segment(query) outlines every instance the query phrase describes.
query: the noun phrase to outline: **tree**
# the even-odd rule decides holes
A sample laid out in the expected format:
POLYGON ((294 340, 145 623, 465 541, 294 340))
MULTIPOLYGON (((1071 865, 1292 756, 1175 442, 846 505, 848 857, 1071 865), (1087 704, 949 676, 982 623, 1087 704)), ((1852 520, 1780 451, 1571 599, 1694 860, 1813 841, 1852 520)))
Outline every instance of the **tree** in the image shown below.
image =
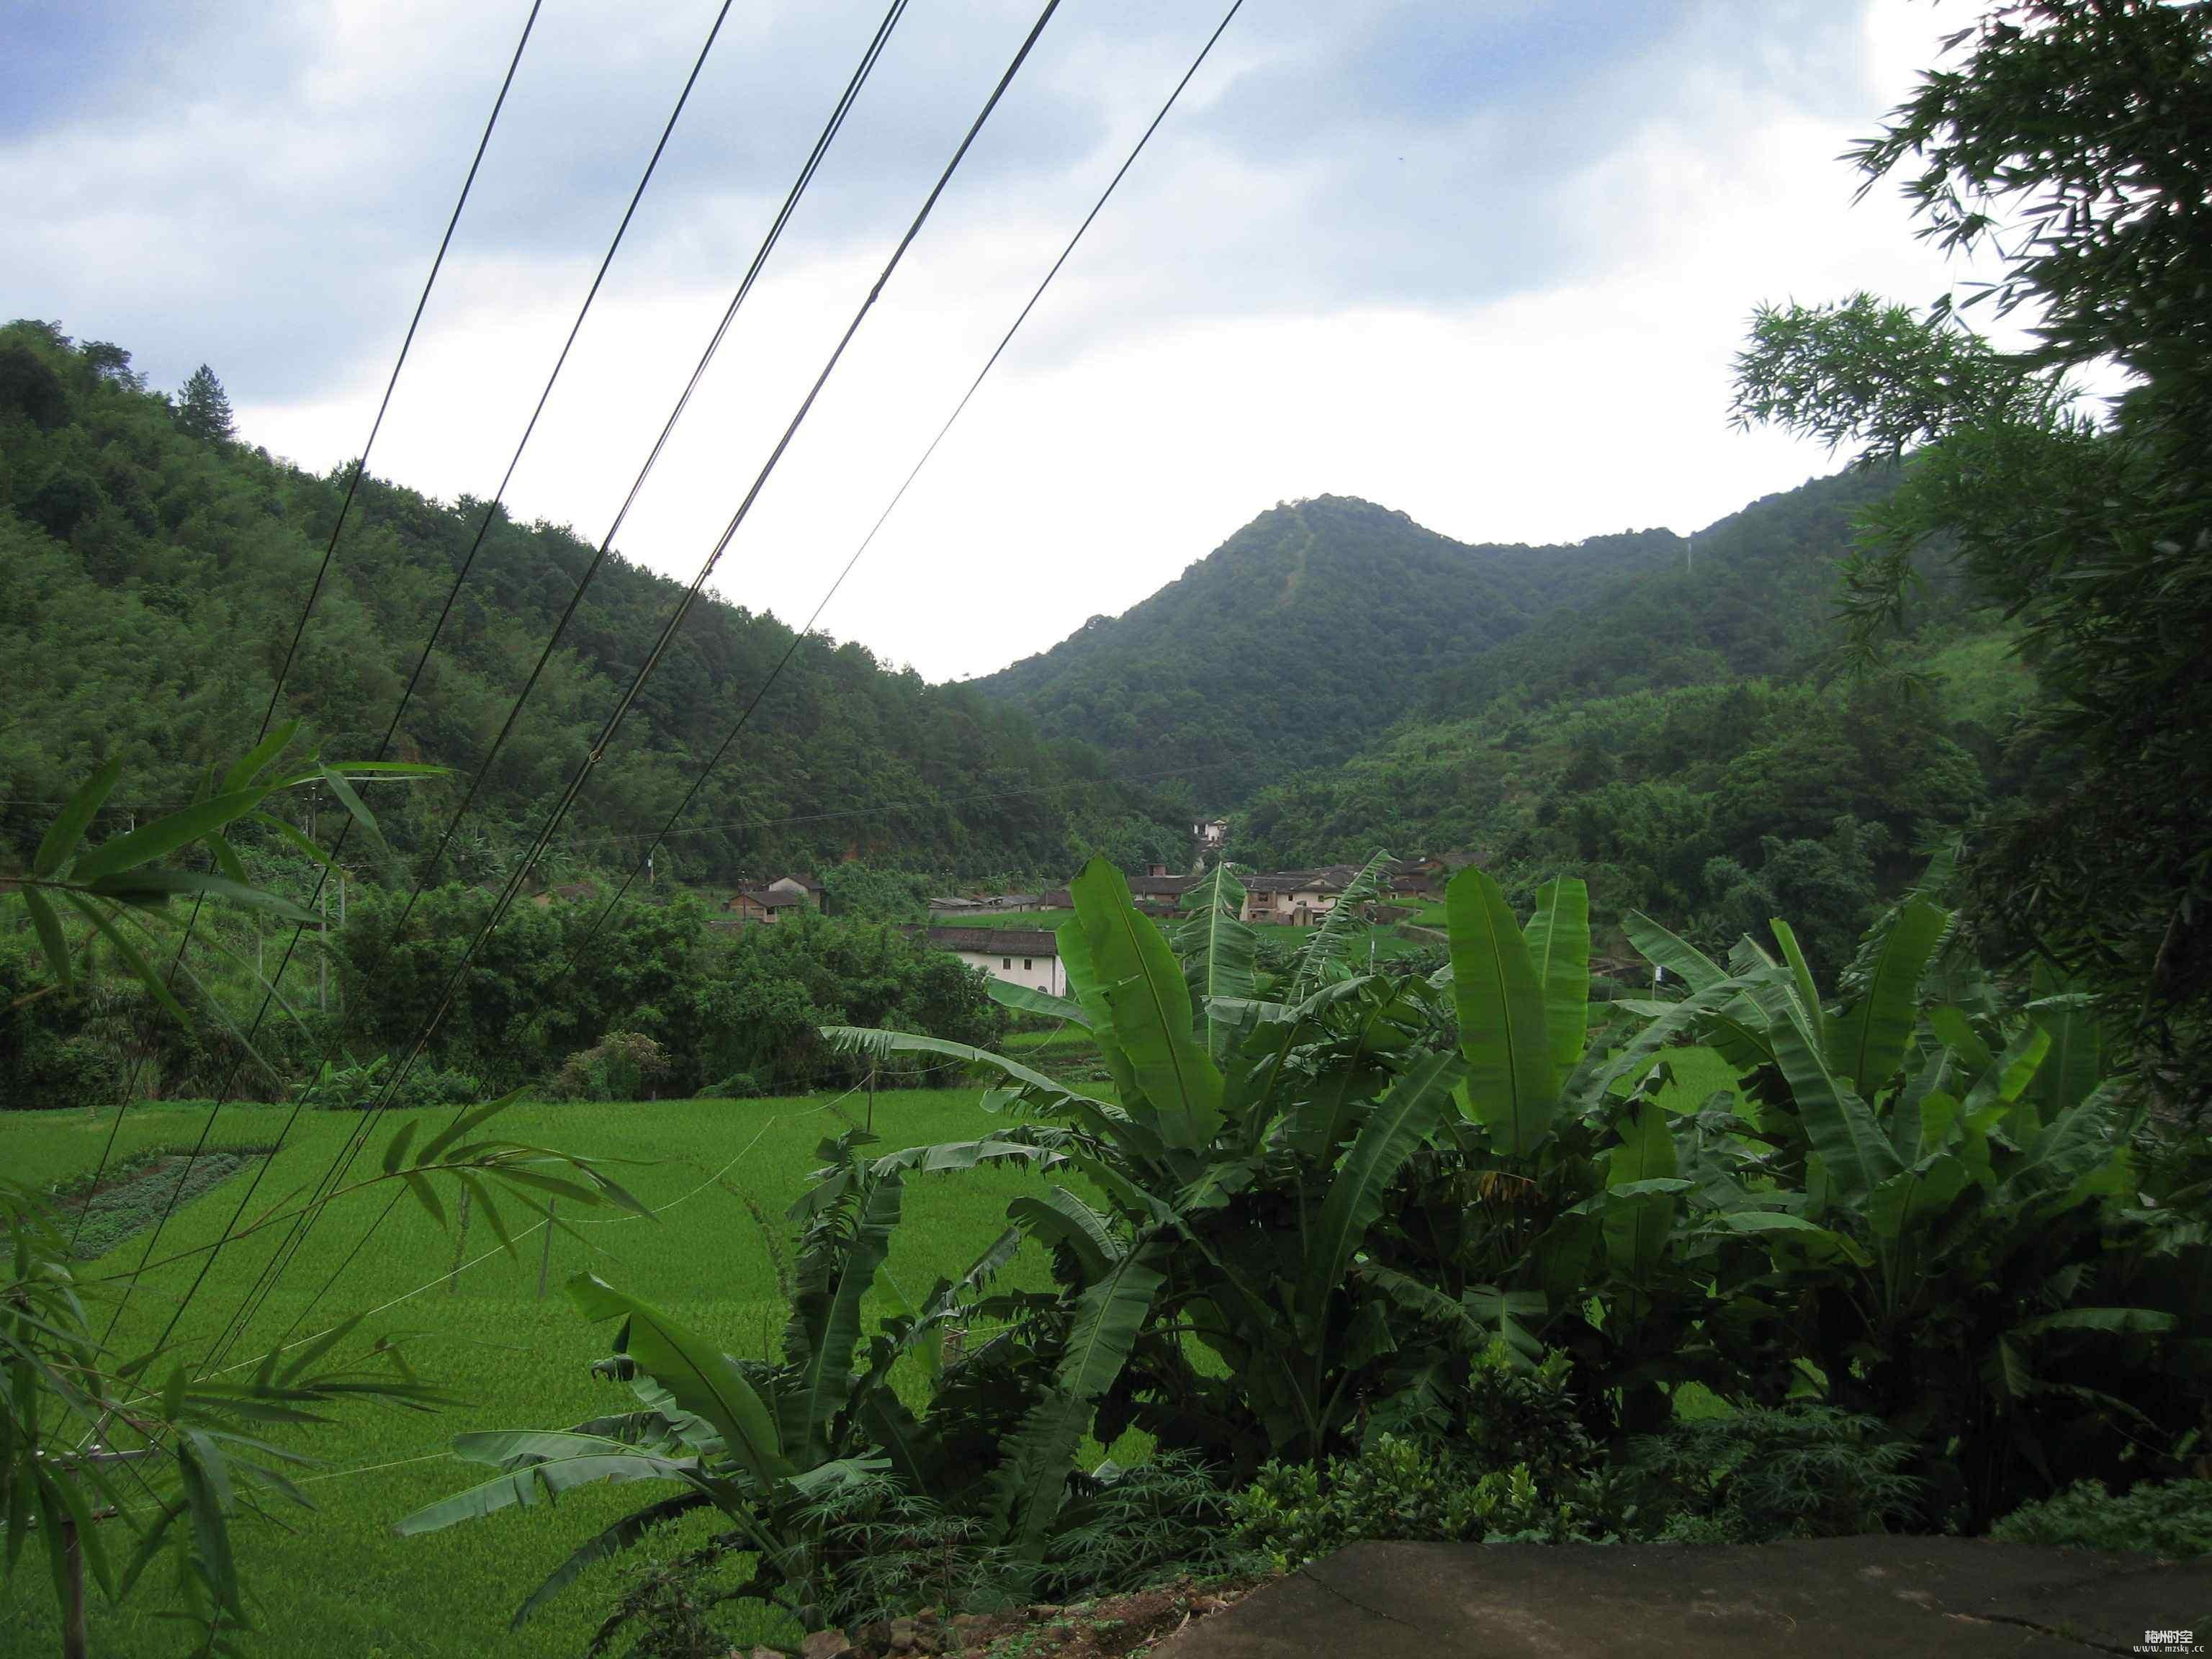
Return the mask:
POLYGON ((178 413, 179 424, 189 435, 205 440, 229 441, 235 435, 231 407, 224 389, 209 366, 204 363, 190 377, 181 392, 178 413))
POLYGON ((1846 605, 1863 651, 1905 614, 1929 550, 1948 545, 1979 592, 2015 617, 2042 696, 2029 726, 2033 787, 1990 817, 1965 870, 1978 923, 2009 954, 2033 954, 2088 981, 2154 1047, 2202 1042, 2212 997, 2212 828, 2195 805, 2212 787, 2212 678, 2201 671, 2212 614, 2212 325, 2200 299, 2212 276, 2212 8, 2140 0, 2014 0, 1947 43, 1963 60, 1929 73, 1880 134, 1853 152, 1869 182, 1900 172, 1928 236, 1949 249, 2001 246, 2003 274, 1954 307, 1947 295, 1922 316, 1858 295, 1844 306, 1761 310, 1740 364, 1735 416, 1861 447, 1863 464, 1904 458, 1903 487, 1865 519, 1863 551, 1846 566, 1846 605), (2001 353, 1959 320, 1974 305, 2034 319, 2028 348, 2001 353), (2129 386, 2100 415, 2077 396, 2069 373, 2116 365, 2129 386))

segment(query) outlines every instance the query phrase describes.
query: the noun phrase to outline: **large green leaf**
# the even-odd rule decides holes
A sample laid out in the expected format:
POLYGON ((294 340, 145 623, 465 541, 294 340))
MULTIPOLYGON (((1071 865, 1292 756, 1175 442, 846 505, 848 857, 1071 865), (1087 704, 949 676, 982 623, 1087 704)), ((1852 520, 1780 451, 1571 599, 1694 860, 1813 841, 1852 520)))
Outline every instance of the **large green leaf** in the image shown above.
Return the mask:
POLYGON ((1393 1184, 1408 1160, 1443 1121, 1462 1068, 1457 1055, 1430 1054, 1403 1075, 1372 1109, 1331 1181, 1301 1267, 1297 1313, 1308 1332, 1317 1340, 1324 1329, 1328 1297, 1344 1279, 1355 1255, 1380 1214, 1393 1184))
POLYGON ((1554 1082, 1562 1087, 1582 1058, 1586 1036, 1589 986, 1589 963, 1590 941, 1587 889, 1580 878, 1561 878, 1538 889, 1535 908, 1524 930, 1524 939, 1543 997, 1554 1082))
POLYGON ((673 1522, 712 1501, 708 1492, 696 1490, 683 1492, 623 1516, 576 1548, 519 1606, 510 1620, 509 1630, 518 1630, 530 1617, 592 1565, 635 1546, 653 1529, 673 1522))
POLYGON ((1080 1006, 1072 1000, 1014 982, 992 978, 987 981, 986 992, 992 1000, 1017 1011, 1066 1021, 1090 1030, 1090 1018, 1080 1006))
POLYGON ((71 870, 72 880, 88 884, 102 877, 135 868, 197 842, 252 811, 270 791, 256 787, 224 793, 180 809, 124 835, 103 842, 81 856, 71 870))
POLYGON ((1113 1236, 1106 1218, 1064 1187, 1051 1186, 1040 1194, 1021 1194, 1009 1202, 1006 1217, 1028 1235, 1050 1245, 1060 1245, 1069 1250, 1080 1267, 1085 1285, 1103 1279, 1124 1253, 1124 1246, 1113 1236))
POLYGON ((1127 1101, 1136 1092, 1137 1085, 1131 1065, 1114 1030, 1112 1012, 1104 981, 1095 958, 1090 933, 1080 916, 1065 921, 1055 932, 1056 948, 1066 978, 1070 996, 1085 1012, 1087 1028, 1094 1034, 1118 1098, 1127 1101))
POLYGON ((1750 998, 1765 1018, 1765 1033, 1789 1086, 1799 1122, 1838 1195, 1861 1197, 1899 1170, 1899 1158, 1867 1103, 1831 1072, 1787 970, 1773 969, 1752 981, 1750 998))
POLYGON ((73 793, 43 837, 32 862, 31 873, 42 878, 52 876, 75 848, 119 778, 123 763, 120 756, 110 758, 88 782, 73 793))
POLYGON ((1832 1065, 1864 1099, 1871 1100, 1903 1065, 1917 1017, 1920 981, 1950 920, 1948 912, 1924 898, 1915 897, 1902 906, 1880 944, 1863 996, 1835 1024, 1829 1041, 1832 1065))
POLYGON ((1051 1522, 1060 1510, 1075 1451, 1092 1420, 1097 1402, 1119 1377, 1164 1279, 1141 1250, 1124 1256, 1106 1275, 1081 1293, 1076 1303, 1073 1323, 1050 1390, 1031 1408, 993 1478, 995 1512, 1015 1562, 1031 1565, 1041 1559, 1051 1522))
POLYGON ((1624 915, 1622 926, 1632 945, 1644 958, 1684 983, 1692 993, 1701 991, 1729 977, 1727 970, 1670 931, 1632 909, 1624 915))
POLYGON ((1446 893, 1449 938, 1461 1047, 1468 1063, 1468 1091, 1471 1115, 1488 1131, 1493 1146, 1506 1158, 1525 1158, 1547 1131, 1559 1100, 1546 1018, 1545 997, 1521 932, 1494 879, 1471 866, 1452 879, 1446 893))
POLYGON ((1616 1273, 1632 1285, 1647 1285, 1663 1260, 1679 1196, 1670 1190, 1638 1189, 1643 1183, 1668 1182, 1677 1176, 1678 1162, 1668 1114, 1654 1101, 1644 1100, 1620 1125, 1621 1139, 1607 1155, 1607 1185, 1609 1201, 1603 1211, 1603 1235, 1607 1255, 1616 1273))
POLYGON ((20 890, 42 951, 59 987, 65 992, 74 988, 74 975, 70 946, 58 915, 44 893, 36 888, 27 886, 20 890))
POLYGON ((1176 931, 1175 947, 1182 962, 1187 981, 1204 1013, 1207 1029, 1207 1046, 1218 1064, 1226 1064, 1237 1033, 1233 1023, 1216 1010, 1216 1003, 1250 998, 1255 987, 1255 930, 1240 918, 1246 892, 1224 860, 1184 900, 1190 915, 1176 931))
POLYGON ((878 1029, 828 1026, 820 1028, 820 1034, 836 1052, 864 1054, 880 1058, 902 1053, 931 1054, 963 1060, 996 1070, 1022 1084, 1055 1097, 1070 1094, 1065 1084, 1008 1057, 988 1050, 943 1039, 878 1029))
POLYGON ((2034 1079, 2032 1094, 2042 1116, 2047 1120, 2092 1093, 2102 1076, 2100 1033, 2085 998, 2055 993, 2057 988, 2045 966, 2037 964, 2035 987, 2038 1000, 2030 1006, 2029 1013, 2051 1036, 2051 1047, 2034 1079))
POLYGON ((1388 854, 1377 853, 1343 890, 1321 924, 1308 939, 1293 960, 1291 978, 1293 993, 1309 990, 1321 981, 1328 969, 1345 956, 1355 934, 1366 924, 1363 908, 1381 896, 1382 875, 1390 862, 1388 854))
POLYGON ((777 1395, 781 1443, 787 1455, 805 1462, 828 1455, 828 1430, 835 1414, 846 1405, 852 1384, 853 1357, 860 1338, 861 1304, 889 1254, 892 1235, 900 1218, 903 1182, 899 1173, 892 1171, 872 1180, 848 1224, 843 1213, 819 1219, 810 1230, 798 1261, 791 1314, 786 1334, 786 1356, 798 1366, 798 1381, 777 1395))
POLYGON ((1173 954, 1154 923, 1136 910, 1121 872, 1103 858, 1093 858, 1069 887, 1090 950, 1092 968, 1103 991, 1115 1037, 1129 1066, 1138 1097, 1122 1102, 1133 1117, 1144 1114, 1168 1148, 1200 1149, 1212 1142, 1222 1122, 1223 1079, 1210 1054, 1194 1034, 1189 988, 1173 954))
POLYGON ((1805 1012, 1811 1039, 1824 1055, 1831 1052, 1826 1018, 1820 994, 1808 963, 1790 924, 1779 918, 1771 918, 1769 925, 1781 949, 1796 988, 1798 1002, 1805 1012))
MULTIPOLYGON (((2028 1025, 2015 1036, 1976 1080, 1965 1099, 1961 1115, 1976 1128, 1985 1128, 2001 1119, 2008 1119, 2035 1078, 2052 1042, 2048 1031, 2039 1025, 2028 1025)), ((2030 1109, 2025 1115, 2027 1122, 2011 1126, 2025 1132, 2015 1138, 2022 1141, 2041 1126, 2030 1109)))
POLYGON ((479 1518, 508 1508, 533 1506, 541 1500, 586 1486, 644 1480, 678 1480, 696 1484, 697 1468, 690 1461, 662 1457, 615 1441, 594 1437, 568 1436, 564 1438, 596 1444, 521 1464, 490 1480, 415 1510, 393 1524, 393 1532, 404 1537, 439 1530, 465 1520, 479 1518))
POLYGON ((734 1362, 718 1348, 656 1309, 615 1289, 589 1273, 572 1276, 568 1292, 589 1319, 624 1318, 624 1337, 616 1346, 672 1395, 679 1406, 709 1422, 723 1437, 729 1452, 765 1484, 789 1472, 773 1418, 734 1362))

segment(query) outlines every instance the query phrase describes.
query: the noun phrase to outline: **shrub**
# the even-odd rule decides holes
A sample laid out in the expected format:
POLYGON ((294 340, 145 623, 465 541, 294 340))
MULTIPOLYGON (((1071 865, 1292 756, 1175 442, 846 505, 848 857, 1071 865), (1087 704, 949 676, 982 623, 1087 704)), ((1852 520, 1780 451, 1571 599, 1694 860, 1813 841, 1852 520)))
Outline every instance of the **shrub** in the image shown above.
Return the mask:
POLYGON ((2082 1480, 2047 1499, 2022 1506, 1995 1524, 1992 1535, 2009 1541, 2087 1549, 2145 1553, 2171 1559, 2212 1555, 2212 1480, 2192 1480, 2161 1484, 2142 1483, 2118 1496, 2097 1480, 2082 1480))
POLYGON ((418 1066, 410 1070, 393 1090, 391 1056, 380 1055, 365 1064, 324 1062, 314 1079, 297 1086, 301 1104, 312 1109, 361 1111, 374 1109, 381 1102, 392 1110, 416 1110, 474 1103, 488 1093, 479 1079, 458 1070, 418 1066))
POLYGON ((1903 1471, 1913 1455, 1911 1443, 1887 1434, 1879 1419, 1814 1407, 1745 1410, 1726 1418, 1677 1420, 1662 1433, 1638 1438, 1631 1456, 1646 1531, 1669 1541, 1738 1543, 1883 1531, 1906 1522, 1916 1512, 1922 1484, 1903 1471))
POLYGON ((601 1102, 631 1100, 650 1097, 651 1086, 669 1072, 669 1060, 659 1042, 638 1033, 613 1032, 595 1047, 570 1054, 554 1079, 547 1092, 555 1099, 601 1102))
POLYGON ((1501 1338, 1474 1361, 1468 1391, 1474 1405, 1463 1437, 1416 1437, 1382 1430, 1371 1435, 1355 1456, 1330 1458, 1322 1465, 1271 1461, 1230 1501, 1240 1541, 1283 1571, 1360 1540, 1560 1542, 1609 1536, 1610 1484, 1599 1470, 1600 1452, 1580 1423, 1566 1387, 1568 1357, 1556 1351, 1531 1370, 1521 1368, 1501 1338))

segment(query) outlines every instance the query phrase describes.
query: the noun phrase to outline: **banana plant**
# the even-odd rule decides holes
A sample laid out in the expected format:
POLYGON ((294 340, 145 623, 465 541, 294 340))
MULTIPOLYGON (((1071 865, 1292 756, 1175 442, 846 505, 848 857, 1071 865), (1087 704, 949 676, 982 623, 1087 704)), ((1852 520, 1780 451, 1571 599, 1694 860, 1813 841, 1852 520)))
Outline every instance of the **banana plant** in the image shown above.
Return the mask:
MULTIPOLYGON (((2139 1116, 2096 1072, 2097 1045, 2083 1001, 2048 987, 2020 1012, 2004 1010, 1987 982, 1949 961, 1956 919, 1922 891, 1906 897, 1870 932, 1836 998, 1823 997, 1786 923, 1773 923, 1774 951, 1746 937, 1723 968, 1640 916, 1629 919, 1631 938, 1692 991, 1684 1002, 1650 1011, 1717 1048, 1741 1070, 1751 1109, 1728 1129, 1729 1152, 1706 1149, 1695 1255, 1733 1287, 1736 1316, 1711 1322, 1723 1346, 1794 1327, 1791 1347, 1812 1356, 1814 1386, 1844 1408, 1880 1415, 1923 1446, 1926 1476, 1972 1525, 2054 1480, 2060 1448, 2112 1442, 2064 1426, 2072 1418, 2142 1415, 2102 1384, 2100 1347, 2154 1345, 2179 1325, 2176 1311, 2124 1298, 2131 1256, 2112 1246, 2128 1226, 2130 1143, 2139 1116)), ((1781 1369, 1774 1353, 1738 1348, 1735 1368, 1747 1376, 1781 1369)))

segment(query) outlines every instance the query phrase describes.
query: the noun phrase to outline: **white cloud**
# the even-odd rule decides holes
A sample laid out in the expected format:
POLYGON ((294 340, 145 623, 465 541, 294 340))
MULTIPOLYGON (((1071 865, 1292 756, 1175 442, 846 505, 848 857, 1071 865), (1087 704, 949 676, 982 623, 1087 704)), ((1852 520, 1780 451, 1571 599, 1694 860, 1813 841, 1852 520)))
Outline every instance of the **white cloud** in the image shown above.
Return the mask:
MULTIPOLYGON (((1146 595, 1274 500, 1330 491, 1369 495, 1466 540, 1556 540, 1658 523, 1688 530, 1828 465, 1802 445, 1727 430, 1728 366, 1753 303, 1869 288, 1922 298, 1948 283, 1886 190, 1856 208, 1839 151, 1899 98, 1953 18, 1908 0, 1840 4, 1531 5, 1464 23, 1465 8, 1255 0, 823 625, 937 678, 989 670, 1146 595)), ((431 6, 339 8, 337 40, 292 27, 231 47, 235 70, 267 70, 269 107, 209 94, 161 114, 102 107, 0 143, 0 186, 19 195, 36 256, 0 285, 0 305, 120 340, 167 380, 206 356, 226 375, 250 436, 318 467, 357 447, 516 20, 431 6)), ((717 577, 725 596, 798 620, 810 611, 1213 21, 1149 0, 1068 13, 884 297, 717 577)), ((550 11, 378 447, 376 471, 446 495, 493 488, 709 11, 670 3, 611 37, 605 17, 550 11)), ((515 511, 600 534, 878 7, 738 10, 508 498, 515 511)), ((1006 3, 930 21, 916 9, 621 540, 629 556, 687 577, 736 501, 1027 18, 1006 3)))

